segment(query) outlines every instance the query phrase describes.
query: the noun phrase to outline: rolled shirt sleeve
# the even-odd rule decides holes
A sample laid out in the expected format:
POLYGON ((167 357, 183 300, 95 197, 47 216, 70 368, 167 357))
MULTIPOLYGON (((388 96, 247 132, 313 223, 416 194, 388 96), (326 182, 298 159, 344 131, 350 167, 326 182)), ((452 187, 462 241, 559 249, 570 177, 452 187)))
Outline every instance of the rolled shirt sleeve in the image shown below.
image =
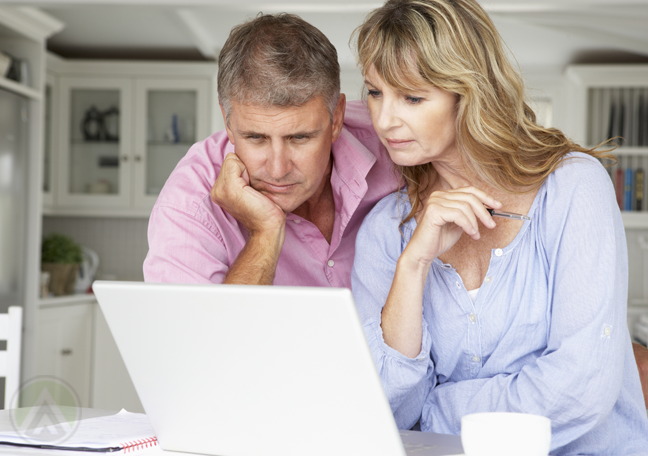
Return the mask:
POLYGON ((222 283, 229 269, 229 260, 225 243, 218 230, 214 229, 209 223, 192 214, 188 214, 181 210, 166 206, 156 206, 152 212, 148 230, 149 250, 144 265, 144 274, 146 282, 203 284, 216 283, 222 283))

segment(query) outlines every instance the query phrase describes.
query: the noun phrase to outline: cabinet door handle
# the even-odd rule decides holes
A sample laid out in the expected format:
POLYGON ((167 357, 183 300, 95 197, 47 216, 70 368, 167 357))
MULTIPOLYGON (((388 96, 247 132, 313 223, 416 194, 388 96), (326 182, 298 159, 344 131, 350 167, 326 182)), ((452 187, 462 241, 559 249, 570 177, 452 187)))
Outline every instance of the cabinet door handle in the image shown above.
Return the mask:
POLYGON ((123 162, 127 162, 128 160, 128 156, 122 156, 122 158, 121 158, 123 162))
POLYGON ((136 162, 140 162, 142 161, 142 157, 138 155, 136 157, 135 155, 135 160, 136 162))
POLYGON ((62 349, 61 351, 61 355, 64 356, 68 356, 72 355, 73 352, 72 349, 66 348, 68 349, 62 349))

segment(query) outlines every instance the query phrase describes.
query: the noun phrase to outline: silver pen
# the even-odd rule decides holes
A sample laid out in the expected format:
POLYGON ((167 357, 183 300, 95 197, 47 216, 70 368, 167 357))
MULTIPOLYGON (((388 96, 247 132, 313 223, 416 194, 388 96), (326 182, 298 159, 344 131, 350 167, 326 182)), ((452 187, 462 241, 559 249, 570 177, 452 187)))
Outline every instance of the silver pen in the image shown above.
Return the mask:
POLYGON ((498 211, 491 208, 487 208, 487 210, 491 216, 496 217, 500 217, 518 220, 531 220, 531 218, 527 216, 521 214, 503 211, 498 211))

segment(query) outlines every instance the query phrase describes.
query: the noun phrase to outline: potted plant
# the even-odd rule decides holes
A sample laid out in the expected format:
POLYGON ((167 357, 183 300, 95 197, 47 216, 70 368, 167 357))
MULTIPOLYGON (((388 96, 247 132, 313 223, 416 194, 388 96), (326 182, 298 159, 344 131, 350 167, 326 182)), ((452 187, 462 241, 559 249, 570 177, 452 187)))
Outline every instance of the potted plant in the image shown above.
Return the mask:
POLYGON ((42 271, 49 272, 50 276, 50 281, 49 290, 56 296, 73 294, 76 279, 79 267, 82 260, 82 247, 69 237, 65 235, 57 233, 52 233, 43 239, 42 247, 41 266, 42 271))

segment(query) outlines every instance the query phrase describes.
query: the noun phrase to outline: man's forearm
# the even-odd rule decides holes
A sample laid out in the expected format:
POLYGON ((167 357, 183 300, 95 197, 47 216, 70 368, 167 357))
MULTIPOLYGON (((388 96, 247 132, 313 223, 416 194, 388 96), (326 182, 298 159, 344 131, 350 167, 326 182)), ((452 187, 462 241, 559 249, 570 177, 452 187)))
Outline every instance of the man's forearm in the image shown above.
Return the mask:
POLYGON ((285 232, 283 228, 279 233, 250 235, 249 239, 230 268, 223 282, 225 284, 268 285, 272 285, 276 270, 277 264, 283 245, 285 232))

